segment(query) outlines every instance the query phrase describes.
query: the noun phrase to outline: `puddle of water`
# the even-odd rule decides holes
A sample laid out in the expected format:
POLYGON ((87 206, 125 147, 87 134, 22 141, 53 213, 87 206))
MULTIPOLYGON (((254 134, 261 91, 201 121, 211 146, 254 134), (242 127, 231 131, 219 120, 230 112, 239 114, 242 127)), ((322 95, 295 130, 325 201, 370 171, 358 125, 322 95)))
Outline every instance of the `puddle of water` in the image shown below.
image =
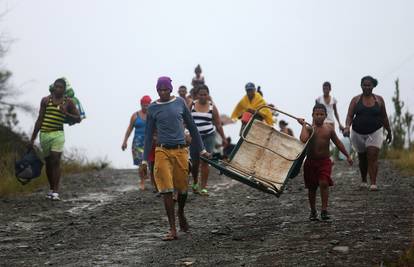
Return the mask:
POLYGON ((76 198, 72 198, 62 201, 69 202, 76 202, 75 207, 70 208, 67 212, 74 214, 80 214, 84 210, 93 210, 111 201, 117 197, 118 193, 122 193, 132 191, 137 191, 138 189, 136 185, 127 185, 122 187, 117 187, 111 194, 103 193, 90 193, 76 198))
POLYGON ((115 195, 111 195, 104 193, 92 193, 76 198, 71 198, 63 201, 70 202, 80 202, 74 207, 73 207, 66 211, 70 213, 76 215, 81 213, 84 210, 92 210, 109 202, 115 198, 116 197, 115 195), (86 202, 88 203, 83 203, 86 202))
POLYGON ((226 190, 231 188, 232 187, 236 184, 237 184, 237 182, 233 180, 230 180, 230 181, 222 183, 218 183, 211 186, 210 189, 212 191, 226 190))
POLYGON ((127 185, 122 187, 121 187, 116 190, 118 192, 122 192, 137 191, 139 190, 137 186, 135 185, 127 185))

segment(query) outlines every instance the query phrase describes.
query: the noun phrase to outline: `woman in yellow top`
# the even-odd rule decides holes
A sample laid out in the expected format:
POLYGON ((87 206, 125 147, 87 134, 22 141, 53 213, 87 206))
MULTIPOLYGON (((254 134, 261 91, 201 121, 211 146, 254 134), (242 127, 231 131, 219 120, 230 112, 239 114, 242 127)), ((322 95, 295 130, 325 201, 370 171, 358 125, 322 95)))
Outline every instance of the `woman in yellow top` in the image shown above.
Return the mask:
MULTIPOLYGON (((233 111, 233 112, 230 118, 234 120, 241 119, 242 123, 240 134, 241 134, 245 126, 253 113, 260 107, 267 104, 261 95, 261 94, 256 91, 256 86, 250 82, 245 85, 246 95, 241 99, 233 111)), ((265 108, 260 110, 259 114, 265 122, 269 125, 273 126, 274 122, 272 113, 270 109, 265 108)))

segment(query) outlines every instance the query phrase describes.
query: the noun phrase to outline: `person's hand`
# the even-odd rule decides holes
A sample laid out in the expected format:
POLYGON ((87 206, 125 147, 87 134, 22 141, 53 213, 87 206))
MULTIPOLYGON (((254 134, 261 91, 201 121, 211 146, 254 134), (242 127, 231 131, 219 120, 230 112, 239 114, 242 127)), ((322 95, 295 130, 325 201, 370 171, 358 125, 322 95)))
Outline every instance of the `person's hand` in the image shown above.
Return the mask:
POLYGON ((227 147, 228 146, 228 142, 226 138, 225 137, 222 141, 222 145, 223 147, 227 147))
POLYGON ((185 129, 184 134, 185 141, 187 145, 190 145, 192 140, 192 137, 188 129, 185 129))
POLYGON ((29 140, 31 141, 27 144, 27 148, 30 150, 34 148, 34 140, 29 140))
POLYGON ((301 118, 299 118, 298 117, 297 122, 303 126, 306 124, 305 119, 301 118))
POLYGON ((247 111, 248 112, 253 114, 257 111, 256 110, 248 108, 247 111))
POLYGON ((390 144, 392 140, 392 135, 391 131, 388 131, 387 133, 386 140, 388 144, 390 144))
POLYGON ((139 166, 139 169, 138 170, 142 177, 143 177, 147 176, 148 168, 148 166, 146 162, 142 162, 139 166))
POLYGON ((349 156, 348 155, 347 160, 348 163, 351 167, 353 165, 353 161, 351 157, 349 156))
POLYGON ((66 105, 65 105, 61 104, 63 105, 58 105, 59 110, 65 115, 67 115, 68 114, 66 105))
POLYGON ((350 135, 350 129, 348 126, 344 128, 342 134, 343 132, 343 136, 345 137, 349 137, 350 135))
POLYGON ((203 150, 200 154, 200 156, 206 158, 211 159, 212 158, 212 154, 208 152, 205 150, 203 150))
POLYGON ((123 151, 127 148, 127 143, 125 142, 124 141, 121 147, 123 151))

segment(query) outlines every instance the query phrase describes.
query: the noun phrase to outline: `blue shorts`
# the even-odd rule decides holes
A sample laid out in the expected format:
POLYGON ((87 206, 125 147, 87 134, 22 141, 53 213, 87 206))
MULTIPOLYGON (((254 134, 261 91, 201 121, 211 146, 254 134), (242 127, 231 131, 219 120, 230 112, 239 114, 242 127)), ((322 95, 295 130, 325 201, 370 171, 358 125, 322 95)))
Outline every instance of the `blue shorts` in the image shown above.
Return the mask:
MULTIPOLYGON (((215 145, 216 145, 215 136, 215 132, 209 135, 201 136, 202 141, 207 152, 212 153, 215 145)), ((192 146, 190 146, 190 155, 192 159, 196 159, 199 158, 200 151, 196 148, 192 146)))

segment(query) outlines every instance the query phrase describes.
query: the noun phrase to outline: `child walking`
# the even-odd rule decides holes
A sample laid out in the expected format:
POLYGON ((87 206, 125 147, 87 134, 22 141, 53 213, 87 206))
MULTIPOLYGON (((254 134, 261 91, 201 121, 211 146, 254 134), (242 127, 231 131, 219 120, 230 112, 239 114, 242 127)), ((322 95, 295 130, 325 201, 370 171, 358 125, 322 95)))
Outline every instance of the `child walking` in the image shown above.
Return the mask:
POLYGON ((304 165, 304 173, 305 187, 308 188, 308 195, 311 212, 309 219, 312 221, 318 220, 316 208, 316 193, 318 186, 320 189, 322 206, 321 211, 321 220, 329 220, 330 218, 327 210, 328 206, 329 186, 333 186, 333 182, 331 178, 332 162, 330 158, 329 144, 331 140, 346 157, 346 158, 350 166, 354 163, 342 143, 337 136, 334 128, 332 125, 324 123, 327 115, 326 107, 322 104, 315 104, 312 114, 313 122, 312 128, 306 125, 304 119, 298 119, 298 122, 303 126, 301 131, 300 140, 305 143, 309 140, 307 155, 304 165), (312 129, 314 133, 311 139, 312 129))

